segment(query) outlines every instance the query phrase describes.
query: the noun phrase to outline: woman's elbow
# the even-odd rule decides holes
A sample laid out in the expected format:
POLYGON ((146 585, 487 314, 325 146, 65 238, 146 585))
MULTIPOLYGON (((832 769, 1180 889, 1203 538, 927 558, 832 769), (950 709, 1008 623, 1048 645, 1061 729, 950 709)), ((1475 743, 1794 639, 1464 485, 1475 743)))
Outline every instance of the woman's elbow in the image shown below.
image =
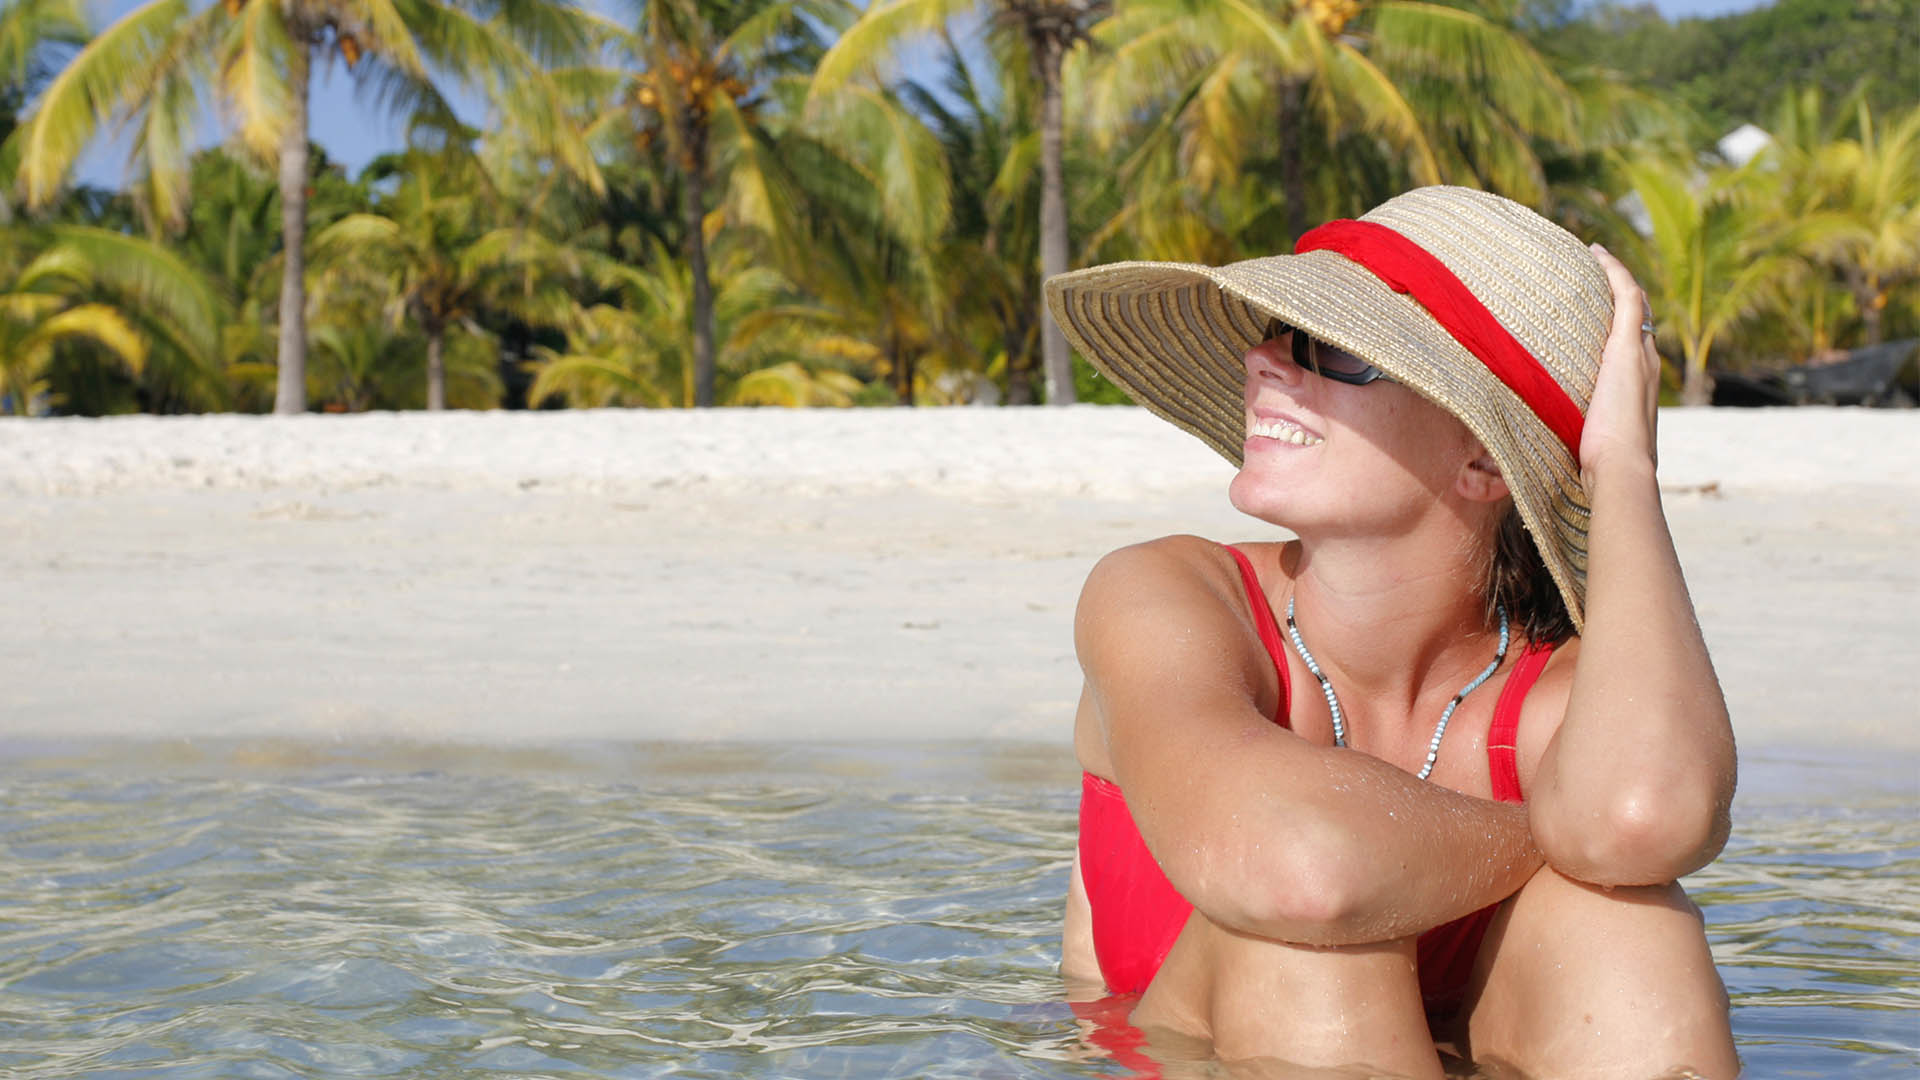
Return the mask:
POLYGON ((1616 886, 1662 884, 1679 878, 1709 863, 1726 843, 1729 826, 1730 783, 1723 794, 1718 783, 1709 790, 1683 790, 1650 784, 1614 790, 1597 806, 1583 811, 1535 816, 1535 840, 1551 865, 1569 876, 1597 885, 1616 886))
POLYGON ((1326 945, 1353 943, 1360 918, 1362 888, 1354 873, 1350 850, 1333 841, 1321 842, 1298 832, 1281 845, 1262 845, 1214 867, 1214 873, 1198 873, 1189 897, 1212 921, 1256 936, 1303 944, 1326 945))

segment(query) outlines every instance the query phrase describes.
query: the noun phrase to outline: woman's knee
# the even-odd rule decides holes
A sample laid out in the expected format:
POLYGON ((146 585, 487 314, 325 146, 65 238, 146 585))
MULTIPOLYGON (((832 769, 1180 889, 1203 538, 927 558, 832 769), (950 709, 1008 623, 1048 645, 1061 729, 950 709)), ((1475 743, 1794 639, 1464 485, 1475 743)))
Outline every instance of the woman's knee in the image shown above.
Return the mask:
POLYGON ((1438 1077, 1440 1071, 1420 999, 1412 940, 1343 947, 1297 945, 1256 938, 1219 927, 1195 915, 1133 1015, 1139 1027, 1164 1027, 1208 1039, 1216 1055, 1227 1060, 1282 1059, 1296 1064, 1323 1066, 1367 1064, 1397 1075, 1438 1077))
POLYGON ((1678 882, 1648 886, 1592 886, 1545 867, 1505 903, 1488 939, 1491 943, 1502 934, 1518 934, 1537 944, 1564 943, 1587 954, 1591 945, 1604 945, 1594 959, 1618 967, 1624 979, 1661 969, 1661 959, 1674 944, 1699 944, 1697 955, 1705 955, 1708 922, 1678 882), (1644 955, 1641 949, 1653 949, 1657 955, 1644 955))
POLYGON ((1736 1074, 1724 988, 1713 965, 1701 913, 1677 884, 1605 889, 1569 879, 1545 868, 1504 906, 1489 931, 1469 994, 1466 1043, 1475 1060, 1506 1063, 1529 1075, 1647 1079, 1686 1067, 1711 1078, 1736 1074))

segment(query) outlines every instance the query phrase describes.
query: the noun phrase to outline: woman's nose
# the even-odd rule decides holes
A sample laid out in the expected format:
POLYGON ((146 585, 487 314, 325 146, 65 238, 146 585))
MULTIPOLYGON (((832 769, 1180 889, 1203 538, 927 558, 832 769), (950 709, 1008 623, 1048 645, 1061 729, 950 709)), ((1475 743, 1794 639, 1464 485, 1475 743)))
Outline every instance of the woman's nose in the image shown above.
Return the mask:
POLYGON ((1274 379, 1288 386, 1299 384, 1305 373, 1293 359, 1288 336, 1283 336, 1269 338, 1249 348, 1243 357, 1249 381, 1267 378, 1274 379))

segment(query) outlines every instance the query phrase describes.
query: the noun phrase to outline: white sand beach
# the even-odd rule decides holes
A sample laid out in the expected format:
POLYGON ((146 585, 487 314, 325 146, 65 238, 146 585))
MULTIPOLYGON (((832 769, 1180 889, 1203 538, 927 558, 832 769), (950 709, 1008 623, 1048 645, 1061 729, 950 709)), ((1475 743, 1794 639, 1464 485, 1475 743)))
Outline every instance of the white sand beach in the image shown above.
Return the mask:
MULTIPOLYGON (((0 554, 7 568, 0 646, 0 732, 18 737, 389 736, 424 740, 978 738, 1065 742, 1078 680, 1069 626, 1083 574, 1105 550, 1174 531, 1242 541, 1272 534, 1225 504, 1229 467, 1192 439, 1132 408, 499 413, 0 421, 0 554)), ((1797 411, 1670 410, 1662 416, 1662 478, 1670 519, 1741 738, 1752 743, 1920 747, 1920 413, 1803 408, 1797 411)))

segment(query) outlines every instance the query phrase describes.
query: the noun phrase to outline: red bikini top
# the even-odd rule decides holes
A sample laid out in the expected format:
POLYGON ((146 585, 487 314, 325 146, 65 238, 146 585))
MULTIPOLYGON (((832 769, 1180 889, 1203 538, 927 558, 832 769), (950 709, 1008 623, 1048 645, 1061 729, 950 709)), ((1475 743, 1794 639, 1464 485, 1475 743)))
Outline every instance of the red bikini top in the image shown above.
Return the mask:
MULTIPOLYGON (((1081 872, 1091 906, 1096 957, 1110 990, 1120 993, 1144 991, 1184 925, 1192 906, 1174 889, 1145 845, 1119 787, 1103 778, 1084 772, 1079 837, 1081 872)), ((1522 702, 1552 653, 1554 645, 1533 643, 1523 652, 1502 690, 1486 743, 1493 798, 1515 804, 1523 800, 1517 769, 1515 743, 1522 702)), ((1275 666, 1281 690, 1274 723, 1290 728, 1290 678, 1280 628, 1249 559, 1240 549, 1228 546, 1238 565, 1261 640, 1275 666)))

